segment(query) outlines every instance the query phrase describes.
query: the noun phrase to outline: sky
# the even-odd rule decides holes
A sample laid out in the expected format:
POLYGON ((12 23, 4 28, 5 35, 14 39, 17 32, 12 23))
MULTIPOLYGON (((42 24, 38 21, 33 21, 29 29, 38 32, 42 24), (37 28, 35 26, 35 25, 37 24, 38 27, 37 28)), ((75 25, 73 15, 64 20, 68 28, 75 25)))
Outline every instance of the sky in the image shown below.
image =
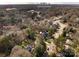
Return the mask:
POLYGON ((33 3, 36 4, 34 3, 39 3, 44 2, 52 4, 79 4, 79 0, 0 0, 0 4, 24 4, 33 3))

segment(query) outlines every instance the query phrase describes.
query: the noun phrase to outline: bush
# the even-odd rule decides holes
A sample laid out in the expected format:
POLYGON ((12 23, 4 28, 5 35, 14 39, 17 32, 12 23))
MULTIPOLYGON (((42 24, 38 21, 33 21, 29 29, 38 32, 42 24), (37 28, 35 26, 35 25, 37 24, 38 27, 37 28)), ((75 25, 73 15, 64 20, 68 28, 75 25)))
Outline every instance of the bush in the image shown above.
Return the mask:
POLYGON ((1 39, 0 44, 0 52, 5 53, 7 54, 5 55, 8 55, 13 47, 15 45, 11 43, 13 42, 9 41, 11 40, 11 37, 9 36, 5 36, 5 37, 1 39))
POLYGON ((32 57, 32 55, 29 51, 24 49, 21 47, 17 45, 15 46, 14 46, 11 52, 10 57, 32 57))
POLYGON ((54 41, 57 47, 57 51, 59 52, 63 50, 64 49, 65 37, 64 38, 63 33, 60 37, 59 35, 59 38, 55 39, 54 41))
POLYGON ((49 36, 50 36, 51 38, 54 33, 55 32, 53 28, 49 28, 48 31, 49 36))
POLYGON ((24 25, 21 25, 20 27, 21 31, 22 29, 26 29, 28 27, 24 25))
POLYGON ((62 34, 61 36, 58 36, 60 37, 56 39, 55 44, 56 42, 59 46, 60 42, 63 43, 65 40, 65 38, 62 34))
POLYGON ((44 53, 46 50, 46 45, 42 39, 37 40, 39 39, 37 39, 36 43, 37 43, 35 46, 34 55, 38 57, 42 57, 44 53))
POLYGON ((28 35, 27 38, 34 40, 35 40, 35 32, 30 29, 27 30, 28 35))
POLYGON ((63 55, 66 57, 74 57, 75 55, 74 51, 70 49, 66 49, 62 51, 63 55))

